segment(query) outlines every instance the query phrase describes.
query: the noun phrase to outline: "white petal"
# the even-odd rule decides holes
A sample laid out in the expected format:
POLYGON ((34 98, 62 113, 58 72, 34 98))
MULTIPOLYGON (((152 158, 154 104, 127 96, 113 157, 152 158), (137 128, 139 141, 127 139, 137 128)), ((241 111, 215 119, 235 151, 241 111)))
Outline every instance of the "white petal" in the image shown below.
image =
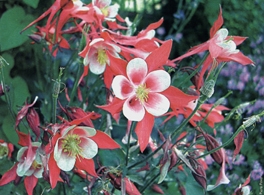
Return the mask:
POLYGON ((154 93, 150 92, 148 95, 148 98, 146 102, 144 102, 144 106, 149 113, 155 116, 160 116, 164 114, 169 110, 170 104, 169 100, 163 95, 158 93, 154 93))
POLYGON ((143 59, 139 58, 135 58, 130 61, 129 62, 127 66, 127 75, 129 79, 134 85, 138 85, 141 84, 145 77, 146 77, 148 69, 147 64, 143 59))
POLYGON ((122 75, 118 75, 114 77, 112 84, 112 88, 114 93, 117 98, 122 99, 122 100, 127 98, 134 94, 136 94, 135 93, 134 89, 132 85, 128 79, 122 75))
POLYGON ((132 97, 127 99, 124 104, 123 107, 123 113, 125 117, 129 120, 134 121, 140 121, 144 118, 145 112, 145 110, 143 106, 140 101, 136 100, 136 96, 134 96, 132 97))
MULTIPOLYGON (((56 161, 59 168, 64 171, 71 171, 74 167, 76 161, 75 157, 73 157, 69 155, 64 152, 62 152, 61 155, 56 161)), ((55 155, 54 156, 55 158, 55 155)))
POLYGON ((109 11, 109 13, 107 17, 113 18, 116 17, 117 13, 118 15, 119 5, 117 4, 116 4, 109 6, 108 13, 109 11))
POLYGON ((151 92, 161 92, 165 90, 169 87, 171 83, 171 79, 169 74, 166 71, 162 70, 155 70, 157 71, 150 72, 147 76, 144 82, 146 83, 146 88, 149 88, 151 92))
POLYGON ((98 146, 94 141, 90 139, 85 137, 81 137, 81 143, 79 145, 82 149, 83 147, 83 151, 81 152, 81 156, 87 159, 92 159, 98 152, 98 146))
POLYGON ((217 38, 218 41, 223 41, 228 35, 228 30, 226 28, 222 28, 218 30, 215 36, 219 36, 217 38))
POLYGON ((100 42, 104 42, 104 39, 102 38, 97 38, 95 39, 94 39, 90 42, 89 46, 91 46, 95 44, 96 43, 100 42))
POLYGON ((97 75, 101 74, 105 71, 106 65, 106 63, 101 65, 97 60, 98 56, 97 58, 97 55, 93 55, 90 59, 90 64, 89 68, 91 72, 97 75))

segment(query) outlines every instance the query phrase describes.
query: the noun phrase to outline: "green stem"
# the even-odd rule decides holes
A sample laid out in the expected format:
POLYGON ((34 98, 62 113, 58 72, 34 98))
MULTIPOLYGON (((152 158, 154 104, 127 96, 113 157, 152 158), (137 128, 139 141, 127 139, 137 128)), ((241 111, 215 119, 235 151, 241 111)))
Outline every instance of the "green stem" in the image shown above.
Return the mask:
POLYGON ((191 73, 193 74, 191 74, 181 82, 179 86, 180 86, 187 82, 188 81, 199 71, 200 67, 201 67, 208 56, 209 54, 209 52, 207 52, 203 58, 199 65, 196 69, 196 70, 191 73))
POLYGON ((127 166, 128 165, 129 155, 130 144, 132 132, 132 128, 133 129, 136 122, 134 121, 133 121, 130 128, 128 138, 127 148, 125 162, 125 166, 127 166))
POLYGON ((140 193, 142 193, 143 195, 143 193, 149 186, 153 184, 153 182, 157 179, 160 174, 159 173, 157 174, 144 186, 140 191, 140 193))
POLYGON ((196 159, 202 158, 217 151, 218 150, 230 144, 241 131, 244 130, 248 127, 254 124, 255 122, 260 120, 260 117, 264 115, 264 111, 260 113, 261 114, 251 116, 248 120, 243 122, 243 123, 233 135, 229 140, 220 146, 200 156, 196 157, 196 159))
POLYGON ((9 95, 7 91, 6 90, 6 86, 5 82, 4 73, 3 66, 5 65, 9 65, 6 61, 1 55, 0 57, 0 68, 1 68, 0 72, 2 79, 0 85, 2 84, 3 89, 3 94, 4 92, 6 102, 8 106, 8 109, 14 120, 15 122, 16 120, 16 116, 12 109, 12 107, 9 95))
POLYGON ((74 86, 71 93, 70 98, 69 106, 72 106, 73 100, 76 93, 80 77, 81 77, 82 71, 81 72, 82 68, 82 67, 80 64, 78 67, 76 78, 75 76, 75 81, 74 86))
POLYGON ((188 23, 190 21, 198 7, 198 5, 194 7, 191 12, 188 16, 186 20, 184 20, 184 21, 178 29, 176 33, 174 34, 180 33, 188 23))
POLYGON ((63 73, 62 74, 63 68, 60 68, 60 72, 58 78, 59 79, 55 79, 57 80, 53 82, 55 82, 53 86, 52 99, 52 123, 55 124, 56 122, 56 116, 57 102, 58 96, 60 92, 61 77, 63 73))
POLYGON ((222 101, 220 102, 218 102, 219 100, 225 100, 223 99, 227 97, 234 92, 230 91, 223 97, 219 99, 216 103, 215 101, 215 103, 211 108, 207 114, 200 122, 201 125, 206 119, 215 107, 216 107, 222 103, 222 101))

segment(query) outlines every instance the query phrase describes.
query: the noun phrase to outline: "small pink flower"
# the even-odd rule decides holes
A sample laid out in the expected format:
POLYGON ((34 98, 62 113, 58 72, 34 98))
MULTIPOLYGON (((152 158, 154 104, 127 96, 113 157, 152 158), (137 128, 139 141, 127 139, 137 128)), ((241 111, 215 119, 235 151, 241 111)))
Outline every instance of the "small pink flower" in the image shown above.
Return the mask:
POLYGON ((170 106, 170 102, 167 97, 159 93, 167 89, 170 85, 171 81, 170 76, 166 71, 162 70, 156 70, 148 73, 148 68, 147 64, 143 59, 139 58, 135 58, 129 62, 126 69, 127 77, 123 75, 117 75, 114 79, 112 85, 113 90, 116 97, 122 100, 125 100, 123 107, 123 113, 128 120, 135 121, 140 121, 144 118, 145 114, 145 110, 149 113, 154 116, 160 116, 166 113, 170 106))
POLYGON ((119 58, 119 57, 118 53, 121 52, 121 49, 117 46, 104 40, 103 38, 97 38, 90 42, 90 43, 88 46, 89 48, 87 53, 84 59, 84 62, 83 62, 85 66, 89 65, 89 68, 91 72, 98 75, 98 74, 102 74, 105 71, 107 63, 109 65, 110 65, 110 61, 107 53, 106 50, 113 56, 117 58, 119 58))
POLYGON ((92 0, 92 3, 97 14, 102 15, 103 15, 107 18, 104 19, 112 18, 116 17, 118 13, 119 6, 120 5, 116 4, 110 6, 111 2, 111 0, 92 0))

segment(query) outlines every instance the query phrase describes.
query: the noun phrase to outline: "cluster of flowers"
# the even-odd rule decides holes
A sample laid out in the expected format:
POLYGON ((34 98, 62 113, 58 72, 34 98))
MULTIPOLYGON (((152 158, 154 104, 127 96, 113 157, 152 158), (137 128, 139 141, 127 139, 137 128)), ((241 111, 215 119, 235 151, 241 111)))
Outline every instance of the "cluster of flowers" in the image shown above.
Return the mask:
MULTIPOLYGON (((49 15, 46 25, 43 27, 35 26, 40 31, 31 36, 35 41, 45 40, 52 55, 56 56, 58 49, 63 48, 69 49, 70 45, 63 35, 77 33, 84 34, 86 46, 79 54, 83 59, 84 70, 80 80, 87 75, 89 70, 96 75, 102 74, 106 88, 112 89, 114 96, 107 94, 107 105, 97 106, 111 113, 112 117, 118 122, 121 110, 128 121, 128 129, 133 121, 137 121, 135 131, 141 152, 145 150, 149 143, 153 151, 155 147, 150 137, 154 124, 154 118, 169 115, 165 122, 174 116, 182 115, 187 119, 199 104, 199 96, 205 95, 207 99, 213 92, 206 94, 208 81, 202 81, 207 69, 209 77, 221 62, 234 61, 245 65, 254 63, 235 48, 247 38, 235 36, 228 36, 228 29, 221 28, 223 21, 221 7, 219 16, 210 31, 210 38, 207 42, 194 47, 185 54, 173 60, 168 59, 172 45, 172 40, 162 41, 154 37, 155 31, 162 23, 163 19, 150 25, 136 36, 124 35, 118 30, 129 30, 129 22, 118 15, 118 5, 110 5, 111 1, 103 0, 93 0, 91 4, 85 5, 79 0, 56 0, 52 6, 36 20, 30 24, 27 28, 49 15), (209 54, 202 65, 201 72, 194 75, 191 79, 194 85, 189 95, 171 85, 170 74, 165 71, 164 65, 175 68, 178 62, 187 57, 204 52, 209 50, 209 54), (128 23, 128 27, 123 26, 124 23, 128 23), (71 27, 65 28, 71 23, 71 27)), ((99 177, 92 158, 97 154, 98 148, 105 149, 113 149, 121 147, 114 140, 104 133, 94 128, 91 119, 96 118, 94 113, 85 113, 82 109, 75 107, 61 108, 70 120, 70 122, 60 117, 61 123, 50 124, 43 128, 43 139, 47 144, 37 142, 41 135, 38 115, 32 106, 36 103, 36 99, 32 104, 26 104, 17 115, 16 128, 22 119, 26 116, 29 125, 36 136, 35 142, 31 141, 30 131, 27 135, 18 131, 19 143, 22 147, 18 153, 17 162, 13 168, 3 175, 0 185, 4 185, 14 180, 16 184, 25 176, 25 184, 28 194, 32 194, 34 188, 37 183, 38 178, 42 177, 50 183, 52 188, 65 177, 64 171, 70 171, 75 167, 81 171, 86 171, 90 176, 99 177)), ((206 123, 213 128, 215 123, 221 122, 223 118, 221 111, 230 109, 220 105, 204 104, 203 100, 200 109, 189 121, 205 139, 206 146, 195 145, 198 156, 199 151, 212 150, 220 146, 214 137, 204 132, 196 123, 205 119, 206 123)), ((194 178, 206 190, 206 177, 205 170, 207 166, 202 159, 196 160, 190 156, 186 158, 176 146, 172 147, 169 137, 163 149, 165 154, 161 161, 161 170, 166 167, 170 170, 176 163, 177 156, 193 171, 194 178), (173 151, 171 156, 167 155, 169 150, 173 151), (169 162, 171 166, 163 166, 169 162)), ((210 155, 222 167, 215 186, 208 186, 209 191, 221 184, 230 182, 225 174, 225 164, 227 160, 223 147, 210 155)), ((129 194, 140 194, 133 185, 129 184, 126 189, 129 194)), ((118 179, 109 173, 108 177, 113 181, 115 187, 119 189, 121 185, 116 183, 118 179)), ((192 71, 201 66, 198 65, 185 70, 192 71)))

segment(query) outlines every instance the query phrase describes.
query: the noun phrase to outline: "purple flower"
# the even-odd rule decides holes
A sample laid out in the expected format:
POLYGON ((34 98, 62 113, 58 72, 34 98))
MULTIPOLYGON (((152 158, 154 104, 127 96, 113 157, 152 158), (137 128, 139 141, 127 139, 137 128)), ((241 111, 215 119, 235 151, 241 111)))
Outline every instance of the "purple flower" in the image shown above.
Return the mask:
POLYGON ((162 35, 166 34, 164 33, 166 32, 164 27, 159 27, 157 30, 157 34, 162 36, 162 35))

